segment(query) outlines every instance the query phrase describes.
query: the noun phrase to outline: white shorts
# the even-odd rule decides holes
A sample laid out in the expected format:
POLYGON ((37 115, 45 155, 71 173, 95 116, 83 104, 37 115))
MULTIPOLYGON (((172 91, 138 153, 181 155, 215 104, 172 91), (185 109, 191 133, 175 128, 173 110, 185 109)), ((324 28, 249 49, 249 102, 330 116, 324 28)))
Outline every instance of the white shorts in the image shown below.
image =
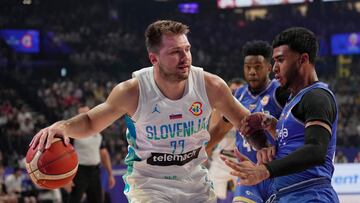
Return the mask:
POLYGON ((227 189, 228 183, 229 181, 233 181, 234 185, 236 185, 237 179, 237 177, 230 174, 231 169, 227 166, 225 164, 220 158, 220 156, 213 156, 214 159, 211 163, 209 170, 209 177, 212 182, 213 182, 216 195, 219 199, 226 199, 227 197, 227 189))
POLYGON ((213 188, 212 183, 207 176, 207 169, 200 166, 188 176, 181 179, 176 179, 176 180, 156 178, 144 176, 134 170, 130 175, 123 176, 126 184, 126 188, 124 192, 128 199, 129 203, 185 203, 216 203, 216 196, 213 188))

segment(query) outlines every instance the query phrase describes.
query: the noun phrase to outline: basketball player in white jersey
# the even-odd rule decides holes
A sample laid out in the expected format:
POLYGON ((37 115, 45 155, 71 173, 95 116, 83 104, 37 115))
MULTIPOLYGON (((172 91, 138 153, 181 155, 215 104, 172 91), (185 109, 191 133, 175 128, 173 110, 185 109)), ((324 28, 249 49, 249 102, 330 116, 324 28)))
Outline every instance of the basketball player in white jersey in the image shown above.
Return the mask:
MULTIPOLYGON (((235 186, 238 178, 230 174, 231 169, 227 166, 223 164, 225 163, 221 160, 220 155, 228 156, 229 158, 233 157, 234 150, 236 142, 236 129, 234 128, 229 131, 219 143, 214 147, 208 147, 206 148, 209 159, 211 156, 211 163, 209 169, 209 178, 213 183, 215 192, 217 197, 219 201, 227 199, 228 187, 230 181, 234 187, 235 186)), ((242 86, 245 82, 238 78, 234 78, 228 82, 229 87, 233 94, 234 94, 236 90, 242 86)), ((216 110, 212 112, 209 130, 217 123, 219 119, 223 119, 221 115, 220 115, 216 110)))
POLYGON ((150 24, 145 33, 148 56, 153 66, 134 72, 133 78, 119 84, 114 88, 105 102, 84 113, 67 120, 59 121, 37 133, 29 145, 34 148, 49 148, 54 135, 63 135, 67 144, 69 136, 78 139, 95 134, 103 130, 122 115, 127 115, 127 124, 129 133, 127 137, 129 145, 126 160, 128 171, 124 178, 126 183, 125 192, 129 201, 134 203, 141 202, 153 203, 172 202, 203 202, 215 202, 216 198, 211 183, 208 179, 206 169, 201 167, 201 163, 207 160, 204 144, 209 140, 208 123, 211 111, 214 107, 239 129, 243 117, 249 113, 232 95, 226 83, 219 77, 204 71, 200 68, 192 66, 191 46, 187 38, 188 26, 178 22, 166 20, 161 20, 150 24))

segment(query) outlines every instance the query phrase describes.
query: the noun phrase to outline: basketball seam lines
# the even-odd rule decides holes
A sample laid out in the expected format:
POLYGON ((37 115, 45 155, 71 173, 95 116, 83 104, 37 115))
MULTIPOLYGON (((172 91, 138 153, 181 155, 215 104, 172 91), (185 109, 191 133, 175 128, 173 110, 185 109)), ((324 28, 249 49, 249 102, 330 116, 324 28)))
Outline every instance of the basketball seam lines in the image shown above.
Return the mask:
MULTIPOLYGON (((49 165, 54 162, 62 158, 67 155, 75 152, 75 151, 73 148, 71 151, 67 151, 67 153, 62 154, 62 155, 55 159, 51 161, 50 161, 45 165, 41 167, 42 168, 44 168, 44 167, 49 165)), ((40 168, 40 167, 38 167, 38 168, 30 173, 29 174, 29 175, 39 170, 40 168)), ((61 175, 59 174, 47 174, 50 175, 61 175)))

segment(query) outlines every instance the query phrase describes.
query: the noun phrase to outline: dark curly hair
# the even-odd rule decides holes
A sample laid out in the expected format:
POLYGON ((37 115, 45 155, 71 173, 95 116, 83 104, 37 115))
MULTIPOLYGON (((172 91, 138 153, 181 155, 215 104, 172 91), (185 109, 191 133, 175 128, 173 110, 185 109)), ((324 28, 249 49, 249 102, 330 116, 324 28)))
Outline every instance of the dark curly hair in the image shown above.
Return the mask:
POLYGON ((280 47, 278 46, 284 45, 288 45, 290 49, 301 54, 306 53, 309 55, 309 61, 313 64, 314 64, 316 57, 319 45, 315 35, 313 32, 305 28, 301 27, 293 27, 285 30, 276 36, 273 42, 273 48, 280 47))
POLYGON ((259 55, 263 56, 269 63, 271 61, 272 53, 272 48, 270 44, 268 42, 259 40, 252 40, 254 41, 250 41, 244 44, 242 49, 243 57, 245 58, 246 56, 253 55, 259 55))

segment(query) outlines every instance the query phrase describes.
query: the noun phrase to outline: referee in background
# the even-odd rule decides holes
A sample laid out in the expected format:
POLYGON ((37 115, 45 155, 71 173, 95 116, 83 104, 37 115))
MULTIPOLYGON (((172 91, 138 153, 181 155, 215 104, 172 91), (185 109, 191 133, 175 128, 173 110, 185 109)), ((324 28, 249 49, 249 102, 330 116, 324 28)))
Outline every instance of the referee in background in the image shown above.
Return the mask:
MULTIPOLYGON (((95 134, 95 135, 82 139, 72 140, 74 148, 78 155, 79 165, 77 173, 72 182, 66 189, 66 190, 71 192, 68 198, 68 203, 79 203, 83 200, 83 195, 86 194, 86 198, 88 203, 102 203, 103 199, 101 183, 100 168, 100 162, 104 166, 108 174, 108 185, 111 190, 115 185, 115 180, 113 175, 110 157, 108 151, 105 147, 103 139, 101 134, 95 134)), ((78 109, 79 114, 87 112, 90 108, 86 105, 82 105, 78 109)))

